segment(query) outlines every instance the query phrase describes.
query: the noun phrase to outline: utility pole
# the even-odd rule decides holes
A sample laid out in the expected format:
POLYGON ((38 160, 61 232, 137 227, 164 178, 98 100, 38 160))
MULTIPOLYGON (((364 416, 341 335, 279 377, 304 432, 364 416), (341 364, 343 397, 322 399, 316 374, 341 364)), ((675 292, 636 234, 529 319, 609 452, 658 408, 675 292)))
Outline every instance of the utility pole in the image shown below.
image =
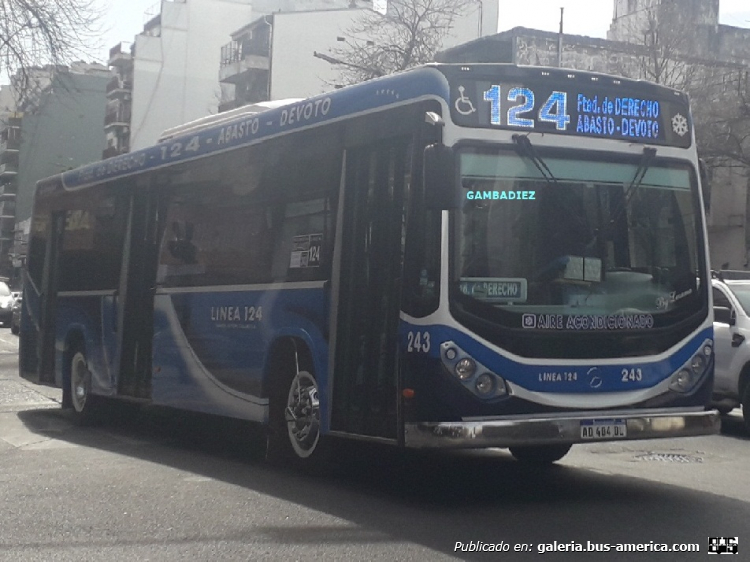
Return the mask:
POLYGON ((563 17, 564 9, 562 6, 560 9, 560 20, 558 40, 558 68, 562 67, 563 45, 563 17))
POLYGON ((478 6, 478 38, 482 38, 483 24, 483 0, 477 0, 478 6))

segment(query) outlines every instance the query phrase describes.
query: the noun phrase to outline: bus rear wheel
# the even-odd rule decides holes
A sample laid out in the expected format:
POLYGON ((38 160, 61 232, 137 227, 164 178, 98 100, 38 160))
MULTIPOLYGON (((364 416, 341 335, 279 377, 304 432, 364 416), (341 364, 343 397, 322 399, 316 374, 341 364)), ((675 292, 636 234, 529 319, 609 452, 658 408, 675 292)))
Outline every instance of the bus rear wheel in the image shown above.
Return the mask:
POLYGON ((97 408, 97 397, 91 394, 92 382, 92 376, 90 372, 85 354, 80 350, 73 353, 70 363, 69 383, 66 388, 67 396, 64 396, 63 404, 71 407, 76 421, 81 424, 85 424, 93 422, 97 408))
POLYGON ((568 453, 572 446, 571 444, 554 444, 552 445, 524 446, 510 447, 509 449, 514 458, 519 461, 530 464, 543 465, 551 464, 561 459, 568 453))
POLYGON ((300 371, 286 379, 286 384, 277 386, 278 390, 271 399, 270 423, 268 445, 268 458, 273 462, 293 464, 302 467, 312 466, 319 456, 320 424, 320 408, 318 386, 314 376, 306 371, 300 371))

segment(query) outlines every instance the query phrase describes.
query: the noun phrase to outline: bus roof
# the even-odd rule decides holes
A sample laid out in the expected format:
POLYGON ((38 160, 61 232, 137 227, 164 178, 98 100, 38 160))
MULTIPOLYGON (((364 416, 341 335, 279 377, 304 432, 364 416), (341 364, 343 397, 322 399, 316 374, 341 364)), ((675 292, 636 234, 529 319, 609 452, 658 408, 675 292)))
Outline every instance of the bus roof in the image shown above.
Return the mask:
POLYGON ((225 124, 237 118, 244 117, 272 109, 292 104, 303 100, 303 98, 291 98, 288 99, 264 101, 258 103, 245 105, 231 110, 214 115, 205 116, 189 122, 169 128, 163 131, 157 141, 159 143, 203 129, 213 125, 225 124))
MULTIPOLYGON (((282 100, 257 104, 201 119, 166 130, 155 145, 77 168, 37 182, 37 194, 43 196, 61 190, 77 190, 96 184, 130 176, 253 144, 264 139, 384 108, 426 98, 441 99, 449 105, 455 123, 467 127, 494 127, 498 123, 480 120, 480 112, 460 113, 456 111, 466 91, 474 87, 477 102, 481 102, 481 88, 499 81, 542 84, 544 88, 568 89, 571 95, 583 91, 595 98, 595 92, 610 92, 627 100, 640 101, 637 97, 664 101, 687 113, 687 96, 681 92, 655 84, 593 72, 502 63, 480 63, 476 64, 431 64, 347 87, 302 100, 282 100)), ((553 121, 561 109, 547 107, 548 117, 545 121, 553 121)), ((638 142, 652 142, 648 139, 631 139, 614 136, 609 138, 638 142)), ((678 144, 669 139, 657 143, 684 146, 684 137, 678 144)), ((569 112, 576 117, 582 113, 572 107, 569 112)), ((581 135, 580 131, 571 130, 566 134, 581 135)), ((526 109, 527 117, 535 112, 526 109)), ((597 118, 593 113, 584 117, 597 118)), ((595 107, 601 109, 601 99, 595 107)))
POLYGON ((434 64, 350 86, 278 107, 268 108, 258 112, 242 112, 230 119, 186 126, 183 132, 155 145, 77 168, 40 181, 37 185, 37 193, 43 196, 59 190, 76 190, 100 183, 166 167, 175 164, 253 144, 263 139, 368 112, 387 106, 402 104, 419 99, 440 98, 447 100, 449 96, 447 80, 434 64))

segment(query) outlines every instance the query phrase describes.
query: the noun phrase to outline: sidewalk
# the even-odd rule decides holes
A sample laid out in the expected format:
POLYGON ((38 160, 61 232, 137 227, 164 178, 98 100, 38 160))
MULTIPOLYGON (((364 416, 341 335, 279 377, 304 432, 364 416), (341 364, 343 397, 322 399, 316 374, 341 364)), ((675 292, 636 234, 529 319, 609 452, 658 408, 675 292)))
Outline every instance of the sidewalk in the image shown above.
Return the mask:
POLYGON ((59 409, 62 397, 61 389, 34 384, 21 378, 18 373, 18 338, 3 330, 0 334, 0 452, 8 450, 25 450, 69 447, 73 445, 55 438, 62 432, 67 429, 70 424, 64 420, 44 417, 37 419, 33 427, 29 425, 28 418, 25 423, 18 413, 34 410, 59 409))
POLYGON ((21 378, 18 374, 18 338, 3 330, 0 334, 0 412, 13 412, 30 408, 51 407, 59 407, 62 399, 62 393, 61 389, 34 384, 21 378))

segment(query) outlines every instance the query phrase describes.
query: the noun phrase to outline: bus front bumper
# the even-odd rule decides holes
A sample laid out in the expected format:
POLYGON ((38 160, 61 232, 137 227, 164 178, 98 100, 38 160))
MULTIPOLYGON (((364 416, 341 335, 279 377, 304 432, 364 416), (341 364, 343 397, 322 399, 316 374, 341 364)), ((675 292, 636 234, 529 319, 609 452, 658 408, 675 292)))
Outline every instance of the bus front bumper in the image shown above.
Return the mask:
POLYGON ((405 424, 405 446, 412 448, 472 448, 503 447, 582 443, 710 435, 720 431, 720 416, 716 410, 706 411, 702 409, 671 411, 665 409, 649 410, 594 411, 528 416, 511 416, 499 418, 469 418, 456 422, 418 422, 405 424))

